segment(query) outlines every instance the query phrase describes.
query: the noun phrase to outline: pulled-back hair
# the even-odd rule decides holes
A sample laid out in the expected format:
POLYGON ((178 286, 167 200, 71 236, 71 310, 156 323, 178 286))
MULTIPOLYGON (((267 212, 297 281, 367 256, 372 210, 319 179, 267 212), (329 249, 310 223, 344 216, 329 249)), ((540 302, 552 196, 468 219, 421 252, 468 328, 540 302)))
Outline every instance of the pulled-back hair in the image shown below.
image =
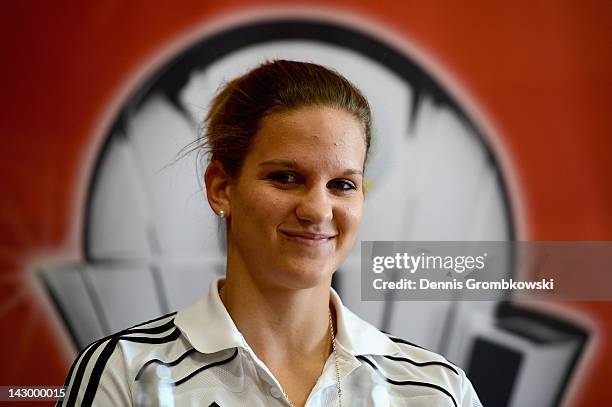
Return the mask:
POLYGON ((276 60, 263 64, 226 84, 212 102, 210 110, 205 120, 204 148, 210 155, 210 160, 219 160, 229 175, 235 178, 239 176, 242 165, 263 118, 267 115, 310 106, 324 106, 342 109, 353 115, 362 125, 367 158, 371 139, 371 112, 368 102, 359 90, 340 74, 317 64, 284 60, 276 60))

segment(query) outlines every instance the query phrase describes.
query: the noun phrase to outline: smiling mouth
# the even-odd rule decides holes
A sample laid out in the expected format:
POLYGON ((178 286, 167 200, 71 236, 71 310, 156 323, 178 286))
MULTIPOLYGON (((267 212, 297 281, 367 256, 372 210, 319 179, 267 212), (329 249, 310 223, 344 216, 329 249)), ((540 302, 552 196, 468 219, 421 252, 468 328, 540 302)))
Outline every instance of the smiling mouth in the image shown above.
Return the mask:
POLYGON ((310 246, 317 246, 322 245, 329 242, 334 239, 337 235, 323 234, 317 234, 300 232, 284 231, 280 231, 282 235, 288 239, 288 240, 310 246))

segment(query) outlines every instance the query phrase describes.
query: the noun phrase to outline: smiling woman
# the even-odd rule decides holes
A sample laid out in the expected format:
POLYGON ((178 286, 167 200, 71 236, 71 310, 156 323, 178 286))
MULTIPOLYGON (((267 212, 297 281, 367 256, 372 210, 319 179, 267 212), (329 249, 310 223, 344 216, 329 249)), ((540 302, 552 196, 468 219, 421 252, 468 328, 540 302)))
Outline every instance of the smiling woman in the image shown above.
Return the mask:
POLYGON ((316 64, 281 60, 267 63, 228 83, 213 101, 206 122, 204 141, 199 147, 211 156, 204 177, 209 205, 226 223, 227 260, 225 277, 212 282, 209 297, 172 314, 120 332, 91 344, 77 359, 67 379, 66 405, 229 406, 419 406, 479 406, 478 398, 463 371, 436 354, 383 333, 349 311, 331 287, 332 276, 348 254, 355 241, 362 218, 364 199, 363 176, 370 143, 371 113, 367 102, 358 89, 337 73, 316 64))
POLYGON ((226 173, 220 161, 213 161, 208 168, 206 179, 209 201, 214 211, 227 213, 228 251, 226 293, 230 293, 236 279, 243 279, 241 286, 254 284, 264 295, 278 294, 279 290, 315 289, 307 295, 328 296, 328 290, 323 290, 324 283, 330 284, 332 272, 337 269, 353 245, 361 218, 364 197, 362 188, 365 151, 363 127, 349 112, 332 107, 314 106, 297 108, 287 112, 271 114, 263 118, 238 177, 234 179, 226 173))

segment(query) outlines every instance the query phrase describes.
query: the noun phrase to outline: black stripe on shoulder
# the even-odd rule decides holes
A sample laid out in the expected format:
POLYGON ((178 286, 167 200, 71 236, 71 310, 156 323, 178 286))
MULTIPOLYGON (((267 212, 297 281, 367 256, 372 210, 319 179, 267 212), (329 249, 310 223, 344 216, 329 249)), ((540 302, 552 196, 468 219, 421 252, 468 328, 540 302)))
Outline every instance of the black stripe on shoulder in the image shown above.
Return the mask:
MULTIPOLYGON (((175 312, 145 322, 123 330, 114 334, 98 340, 87 346, 81 353, 82 357, 77 357, 70 370, 66 382, 66 386, 68 386, 75 367, 78 363, 78 368, 75 374, 70 393, 64 399, 66 407, 74 407, 85 373, 85 371, 93 355, 104 342, 108 341, 107 345, 98 358, 96 362, 86 389, 86 396, 92 392, 91 403, 97 389, 102 372, 119 339, 123 336, 135 333, 140 333, 151 334, 162 333, 174 327, 174 318, 164 324, 147 328, 139 328, 145 325, 159 321, 175 315, 175 312), (95 385, 93 390, 90 389, 95 380, 95 385)), ((160 341, 160 338, 146 338, 147 340, 152 339, 160 341)), ((87 405, 84 398, 82 405, 87 405)), ((135 343, 140 338, 135 338, 135 343)), ((175 335, 174 331, 170 336, 175 335)), ((162 342, 152 342, 155 343, 164 343, 162 342)), ((61 406, 65 405, 62 402, 61 406)))
MULTIPOLYGON (((95 352, 95 348, 91 351, 92 346, 96 348, 100 345, 97 343, 104 340, 107 338, 102 338, 89 344, 78 353, 72 364, 64 382, 64 388, 68 388, 70 385, 70 381, 73 377, 74 371, 78 364, 79 368, 84 362, 86 366, 91 357, 91 353, 86 358, 86 354, 95 352)), ((67 394, 63 399, 59 400, 55 403, 55 407, 60 407, 68 403, 69 395, 67 394)), ((77 388, 79 387, 81 382, 79 380, 77 388)), ((75 386, 70 387, 73 389, 75 386)), ((84 370, 85 368, 81 369, 84 370)), ((75 378, 76 381, 76 375, 75 378)))
MULTIPOLYGON (((159 344, 171 342, 180 337, 180 330, 176 327, 170 334, 163 337, 129 337, 121 335, 114 336, 109 342, 98 358, 91 374, 84 397, 82 405, 91 405, 95 396, 104 368, 116 346, 118 342, 122 340, 132 342, 154 344, 159 344)), ((132 329, 126 333, 133 333, 132 329)))
POLYGON ((432 388, 437 390, 443 393, 449 397, 452 401, 454 406, 458 407, 456 400, 450 392, 442 387, 435 384, 425 382, 411 381, 397 381, 386 377, 374 363, 364 356, 358 355, 357 358, 365 362, 381 375, 387 382, 394 385, 403 386, 416 386, 432 388))
POLYGON ((380 331, 382 332, 392 341, 396 343, 400 343, 415 347, 420 349, 427 350, 427 349, 423 347, 403 339, 394 336, 384 331, 380 331))
POLYGON ((229 362, 233 360, 238 354, 238 348, 235 348, 234 353, 229 357, 225 359, 203 366, 199 368, 185 377, 171 384, 171 386, 178 386, 184 383, 199 373, 210 368, 224 364, 229 362))
POLYGON ((406 362, 411 364, 415 366, 422 367, 435 365, 444 367, 452 371, 454 374, 459 375, 458 371, 451 365, 447 363, 439 361, 435 361, 419 362, 403 357, 399 357, 388 355, 383 356, 389 360, 401 362, 406 362))
POLYGON ((149 365, 154 364, 162 365, 168 367, 172 367, 177 365, 183 360, 191 354, 196 352, 196 348, 192 348, 184 353, 176 359, 172 361, 168 362, 161 361, 160 359, 153 359, 146 362, 141 368, 138 372, 134 380, 138 381, 142 373, 149 365))
MULTIPOLYGON (((130 331, 134 330, 138 328, 143 329, 142 327, 149 324, 160 321, 167 318, 175 316, 177 312, 173 312, 167 314, 138 324, 130 327, 124 330, 125 331, 130 331)), ((146 329, 150 329, 155 327, 149 327, 147 328, 143 328, 146 329)), ((174 318, 172 318, 173 322, 174 318)))
MULTIPOLYGON (((396 337, 392 335, 387 332, 381 331, 387 335, 389 339, 396 343, 399 343, 411 346, 420 349, 427 351, 440 356, 452 367, 453 363, 449 361, 443 355, 437 354, 437 353, 426 348, 413 343, 403 339, 396 337)), ((456 369, 452 369, 455 371, 456 373, 456 369)))
POLYGON ((88 382, 81 406, 88 406, 92 405, 104 368, 107 362, 115 348, 119 340, 119 337, 112 337, 107 343, 96 361, 88 382))
MULTIPOLYGON (((88 350, 89 346, 90 346, 94 345, 97 341, 87 346, 78 353, 68 372, 66 379, 64 383, 64 387, 66 388, 69 386, 71 378, 73 377, 73 373, 75 368, 79 363, 85 352, 88 350)), ((58 402, 58 406, 62 404, 58 402)))
POLYGON ((125 336, 121 336, 119 339, 124 341, 140 343, 154 344, 158 344, 170 342, 176 340, 180 335, 180 331, 177 327, 171 333, 165 336, 161 337, 141 337, 125 336))
POLYGON ((74 406, 75 400, 78 393, 86 367, 92 355, 106 338, 101 339, 96 341, 87 346, 78 354, 69 371, 65 383, 66 388, 70 387, 71 390, 69 394, 66 394, 62 401, 57 403, 56 406, 74 406), (78 367, 76 373, 73 371, 78 364, 78 367), (72 385, 69 384, 73 378, 72 385))
MULTIPOLYGON (((106 337, 94 342, 81 351, 82 356, 81 358, 77 358, 70 370, 71 373, 78 363, 78 368, 74 376, 74 380, 70 386, 71 390, 64 399, 66 407, 72 407, 75 405, 77 396, 85 373, 86 368, 92 356, 96 351, 100 345, 110 338, 106 337)), ((66 381, 67 385, 70 381, 70 374, 66 381)))
POLYGON ((122 337, 130 338, 125 335, 138 334, 157 334, 165 332, 173 328, 175 328, 174 319, 172 319, 161 325, 148 328, 131 328, 123 333, 122 337))

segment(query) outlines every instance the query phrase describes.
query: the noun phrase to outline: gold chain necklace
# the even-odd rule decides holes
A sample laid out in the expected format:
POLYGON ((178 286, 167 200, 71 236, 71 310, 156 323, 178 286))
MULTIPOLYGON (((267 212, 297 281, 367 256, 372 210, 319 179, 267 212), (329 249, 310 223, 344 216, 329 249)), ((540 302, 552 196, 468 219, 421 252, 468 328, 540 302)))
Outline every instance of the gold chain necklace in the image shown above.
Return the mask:
MULTIPOLYGON (((332 348, 335 365, 336 375, 336 380, 338 399, 338 407, 342 407, 342 394, 341 387, 340 374, 337 356, 335 336, 334 334, 332 314, 330 309, 328 312, 329 318, 329 328, 331 339, 332 348)), ((289 403, 290 407, 295 407, 293 403, 289 398, 287 394, 282 389, 285 400, 289 403)))
MULTIPOLYGON (((342 396, 340 376, 340 372, 338 362, 336 346, 336 342, 334 332, 333 321, 332 317, 331 310, 328 310, 329 320, 329 328, 331 340, 332 347, 332 351, 334 359, 336 374, 336 382, 338 398, 338 407, 342 407, 342 396)), ((290 407, 295 407, 293 403, 290 399, 286 392, 281 388, 284 397, 288 403, 290 407)), ((218 291, 220 297, 222 296, 223 285, 218 291)))

